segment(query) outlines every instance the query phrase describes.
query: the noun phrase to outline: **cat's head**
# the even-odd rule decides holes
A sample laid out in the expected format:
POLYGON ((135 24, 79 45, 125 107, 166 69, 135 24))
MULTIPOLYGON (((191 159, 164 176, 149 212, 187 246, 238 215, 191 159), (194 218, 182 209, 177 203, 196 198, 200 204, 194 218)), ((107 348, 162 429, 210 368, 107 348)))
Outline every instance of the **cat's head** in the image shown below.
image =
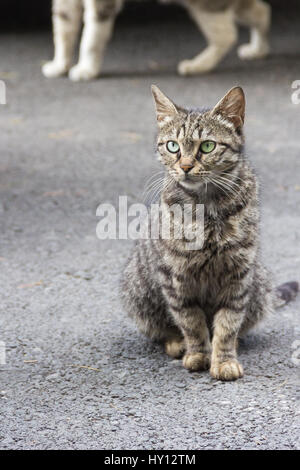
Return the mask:
POLYGON ((243 90, 239 87, 232 88, 217 104, 212 110, 185 109, 176 105, 153 84, 152 91, 156 108, 157 121, 159 129, 158 136, 158 151, 159 159, 166 167, 171 177, 186 187, 192 188, 202 183, 208 183, 217 176, 233 170, 239 160, 243 142, 243 135, 242 131, 245 111, 245 99, 243 90))

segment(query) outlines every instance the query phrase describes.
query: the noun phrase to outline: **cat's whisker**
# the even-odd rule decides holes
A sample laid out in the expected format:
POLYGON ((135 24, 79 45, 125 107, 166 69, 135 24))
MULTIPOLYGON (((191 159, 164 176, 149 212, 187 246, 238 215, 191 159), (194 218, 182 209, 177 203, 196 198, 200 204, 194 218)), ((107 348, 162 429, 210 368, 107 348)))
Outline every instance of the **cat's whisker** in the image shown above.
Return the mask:
POLYGON ((232 185, 237 186, 235 187, 240 188, 241 186, 241 184, 239 184, 234 181, 233 181, 229 178, 225 178, 224 176, 218 175, 217 176, 217 177, 226 182, 227 182, 232 185))
POLYGON ((154 182, 158 180, 163 178, 165 172, 160 172, 158 173, 157 173, 151 176, 145 183, 145 187, 146 187, 150 185, 154 182))
POLYGON ((246 197, 244 193, 243 194, 243 189, 239 186, 238 185, 238 189, 234 188, 228 183, 225 183, 223 180, 223 184, 225 185, 227 184, 228 186, 232 192, 232 193, 236 195, 238 200, 239 200, 245 204, 247 203, 246 197))
POLYGON ((157 172, 150 176, 148 180, 145 182, 145 186, 149 186, 147 185, 151 184, 152 180, 157 179, 155 178, 162 177, 165 173, 165 171, 160 171, 158 172, 157 172))
POLYGON ((230 193, 238 199, 242 200, 241 197, 241 196, 236 190, 225 183, 224 182, 217 179, 213 179, 213 182, 221 189, 223 189, 223 191, 228 197, 229 193, 230 193))
POLYGON ((228 184, 223 181, 220 181, 220 179, 217 179, 218 184, 224 188, 226 188, 231 194, 235 196, 239 199, 241 199, 241 196, 238 191, 234 188, 233 188, 228 184))
POLYGON ((157 179, 153 182, 150 184, 150 188, 146 188, 146 193, 144 197, 144 201, 151 204, 152 203, 157 200, 157 199, 159 195, 163 190, 167 190, 172 181, 168 174, 167 176, 164 171, 163 173, 163 177, 157 179))
POLYGON ((236 188, 231 185, 235 182, 232 182, 232 181, 219 175, 216 178, 220 185, 221 185, 224 187, 225 187, 240 200, 244 203, 246 202, 241 191, 241 186, 235 183, 236 188))
POLYGON ((160 188, 155 191, 149 192, 145 198, 144 197, 143 201, 146 205, 150 204, 156 199, 156 195, 160 192, 161 192, 161 188, 160 188))
POLYGON ((217 183, 219 182, 216 182, 211 176, 209 179, 209 182, 215 186, 223 191, 226 195, 227 196, 228 196, 228 192, 226 191, 224 191, 226 190, 217 183))
POLYGON ((245 179, 240 177, 239 176, 234 174, 233 173, 232 178, 231 180, 231 175, 226 172, 220 172, 220 175, 224 175, 230 178, 228 179, 233 183, 238 184, 233 180, 238 180, 242 183, 241 184, 245 182, 245 179))
POLYGON ((158 186, 162 184, 165 178, 163 177, 159 177, 161 178, 156 178, 156 180, 151 182, 152 183, 147 185, 144 190, 143 195, 152 190, 158 186))
POLYGON ((221 184, 221 183, 226 187, 231 190, 234 194, 238 195, 240 191, 240 187, 239 185, 235 185, 238 187, 234 187, 230 181, 226 179, 219 176, 215 179, 221 184))
POLYGON ((147 187, 144 192, 146 193, 155 189, 159 186, 163 184, 163 179, 159 179, 161 180, 157 180, 147 187))

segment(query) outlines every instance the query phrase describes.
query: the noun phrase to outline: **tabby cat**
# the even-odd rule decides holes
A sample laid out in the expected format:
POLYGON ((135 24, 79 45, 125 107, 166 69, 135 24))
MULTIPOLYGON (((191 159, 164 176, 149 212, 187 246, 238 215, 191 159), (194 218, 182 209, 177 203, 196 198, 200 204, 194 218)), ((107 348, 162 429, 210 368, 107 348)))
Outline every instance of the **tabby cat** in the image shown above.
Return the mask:
POLYGON ((176 105, 157 88, 152 86, 158 125, 157 148, 159 159, 165 167, 166 173, 160 200, 161 220, 175 220, 169 208, 176 204, 204 205, 204 242, 202 248, 197 250, 187 250, 185 240, 176 237, 138 240, 124 272, 121 284, 122 297, 129 315, 134 318, 140 330, 152 339, 164 342, 167 354, 175 358, 183 357, 183 366, 191 371, 209 369, 213 378, 224 380, 234 380, 243 376, 243 369, 237 358, 237 339, 273 310, 276 297, 288 302, 296 293, 299 287, 296 282, 286 283, 273 292, 268 273, 260 261, 258 232, 259 216, 257 179, 244 152, 243 128, 245 109, 244 91, 239 87, 232 88, 212 110, 185 109, 176 105))
MULTIPOLYGON (((115 19, 123 4, 123 0, 53 0, 53 27, 55 51, 54 59, 43 66, 43 74, 47 77, 55 77, 68 73, 71 80, 75 81, 92 79, 100 75, 102 62, 106 46, 112 32, 115 19), (80 46, 79 63, 71 68, 74 49, 83 16, 84 26, 80 46)), ((221 60, 237 41, 236 21, 251 28, 251 39, 249 44, 242 45, 238 49, 238 56, 243 59, 251 59, 265 57, 269 50, 267 35, 269 29, 271 11, 269 5, 261 0, 173 0, 186 8, 206 38, 208 45, 205 50, 191 60, 185 60, 179 63, 178 72, 183 75, 200 74, 214 69, 221 60)))

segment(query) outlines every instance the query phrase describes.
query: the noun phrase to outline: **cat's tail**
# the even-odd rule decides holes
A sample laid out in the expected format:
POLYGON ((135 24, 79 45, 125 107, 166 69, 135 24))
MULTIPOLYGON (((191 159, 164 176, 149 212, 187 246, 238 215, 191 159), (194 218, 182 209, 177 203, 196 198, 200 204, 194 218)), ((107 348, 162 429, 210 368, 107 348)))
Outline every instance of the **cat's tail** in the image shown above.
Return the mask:
POLYGON ((291 282, 287 282, 280 285, 275 288, 275 307, 276 309, 281 307, 285 305, 291 301, 295 299, 296 296, 299 291, 299 283, 296 281, 289 281, 291 282))

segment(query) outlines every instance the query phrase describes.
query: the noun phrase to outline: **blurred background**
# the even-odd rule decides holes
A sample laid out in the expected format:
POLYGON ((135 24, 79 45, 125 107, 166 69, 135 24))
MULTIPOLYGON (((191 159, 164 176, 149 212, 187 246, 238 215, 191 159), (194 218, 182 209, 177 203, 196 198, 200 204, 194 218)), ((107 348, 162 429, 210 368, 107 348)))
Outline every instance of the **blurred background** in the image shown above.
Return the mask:
MULTIPOLYGON (((278 283, 300 278, 300 139, 300 106, 292 102, 292 83, 300 78, 300 1, 272 0, 273 19, 270 37, 271 53, 266 59, 247 62, 238 59, 235 47, 214 71, 206 75, 186 78, 177 75, 176 66, 180 60, 192 57, 205 47, 204 38, 181 6, 129 1, 117 20, 113 37, 106 51, 102 77, 87 83, 73 83, 66 78, 46 79, 41 74, 41 64, 53 57, 49 0, 1 0, 0 29, 0 77, 7 87, 7 105, 0 105, 0 305, 1 339, 6 345, 6 365, 0 365, 1 395, 4 404, 0 409, 0 448, 150 448, 187 449, 200 448, 296 448, 299 431, 295 417, 295 389, 297 369, 291 358, 294 341, 299 339, 299 299, 266 323, 264 329, 241 343, 240 358, 246 369, 246 377, 237 384, 214 384, 208 374, 189 374, 175 361, 171 362, 160 349, 143 338, 125 316, 118 298, 118 278, 133 242, 125 240, 97 240, 95 232, 97 223, 96 208, 100 203, 109 202, 117 206, 119 195, 128 195, 128 203, 141 202, 147 181, 160 167, 156 162, 154 147, 156 125, 150 87, 154 82, 179 105, 213 106, 234 85, 242 85, 247 99, 245 130, 247 144, 246 151, 258 173, 261 187, 263 257, 278 283)), ((241 27, 238 44, 248 42, 249 31, 241 27)))
MULTIPOLYGON (((47 28, 50 29, 51 25, 51 0, 30 0, 21 2, 18 0, 1 0, 1 14, 0 23, 2 30, 39 29, 47 28)), ((160 4, 155 0, 127 0, 126 7, 120 15, 118 21, 129 20, 141 22, 151 21, 155 18, 164 20, 177 18, 181 18, 186 15, 181 7, 171 3, 167 5, 160 4), (137 18, 131 16, 138 15, 137 18)), ((283 23, 299 14, 299 4, 298 0, 289 0, 283 4, 282 0, 268 0, 268 2, 273 8, 273 13, 275 17, 280 17, 283 23)))
MULTIPOLYGON (((2 30, 39 29, 47 28, 50 29, 51 25, 51 0, 27 0, 25 3, 18 0, 1 0, 1 15, 0 22, 2 30)), ((182 18, 184 10, 179 6, 173 4, 163 5, 154 0, 127 0, 126 8, 122 12, 119 17, 119 21, 127 21, 131 20, 141 22, 145 22, 160 18, 164 20, 178 18, 182 18), (132 18, 136 13, 139 18, 132 18)), ((284 24, 298 15, 299 22, 299 4, 298 0, 289 0, 284 3, 280 0, 268 0, 268 2, 273 8, 273 13, 275 18, 280 17, 282 23, 284 24)))

